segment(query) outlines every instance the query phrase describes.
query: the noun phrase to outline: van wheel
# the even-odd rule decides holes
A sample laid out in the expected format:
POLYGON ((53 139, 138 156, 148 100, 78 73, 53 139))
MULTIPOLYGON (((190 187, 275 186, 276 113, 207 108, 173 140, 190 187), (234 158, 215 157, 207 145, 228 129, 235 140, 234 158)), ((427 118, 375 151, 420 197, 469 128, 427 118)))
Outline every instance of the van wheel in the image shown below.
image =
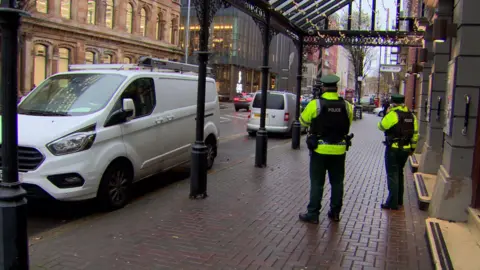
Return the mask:
POLYGON ((235 106, 235 110, 237 113, 240 109, 236 107, 235 106))
POLYGON ((105 210, 110 211, 122 208, 129 202, 131 194, 131 186, 133 178, 133 171, 130 165, 125 163, 127 162, 117 161, 111 164, 110 164, 103 175, 99 188, 98 192, 97 197, 101 205, 105 210))
POLYGON ((248 131, 248 135, 251 137, 252 137, 256 136, 256 132, 254 131, 248 131))
POLYGON ((216 158, 217 154, 217 147, 216 140, 212 137, 208 137, 205 142, 205 144, 207 148, 207 169, 209 170, 213 167, 215 158, 216 158))

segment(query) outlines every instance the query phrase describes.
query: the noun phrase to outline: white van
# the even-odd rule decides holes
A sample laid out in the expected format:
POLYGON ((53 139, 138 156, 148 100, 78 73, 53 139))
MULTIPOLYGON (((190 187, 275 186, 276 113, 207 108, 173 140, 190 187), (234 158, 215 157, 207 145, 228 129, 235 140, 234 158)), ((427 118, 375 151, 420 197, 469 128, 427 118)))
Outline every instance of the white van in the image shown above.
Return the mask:
MULTIPOLYGON (((103 205, 110 209, 122 208, 128 201, 132 183, 190 161, 191 145, 195 140, 197 89, 198 76, 175 73, 156 72, 140 70, 91 69, 57 74, 47 79, 21 101, 18 107, 18 133, 20 181, 29 195, 34 197, 45 196, 64 201, 73 201, 89 199, 97 197, 103 205)), ((208 167, 211 168, 216 157, 219 134, 219 106, 215 82, 211 77, 206 79, 206 92, 204 138, 208 149, 208 167)))
MULTIPOLYGON (((272 133, 281 133, 286 135, 290 135, 292 130, 292 125, 294 121, 295 113, 296 95, 288 92, 276 91, 267 91, 267 98, 266 121, 266 131, 272 133)), ((250 112, 247 123, 247 131, 250 136, 254 136, 259 129, 260 125, 261 91, 255 93, 255 96, 251 104, 250 112)))

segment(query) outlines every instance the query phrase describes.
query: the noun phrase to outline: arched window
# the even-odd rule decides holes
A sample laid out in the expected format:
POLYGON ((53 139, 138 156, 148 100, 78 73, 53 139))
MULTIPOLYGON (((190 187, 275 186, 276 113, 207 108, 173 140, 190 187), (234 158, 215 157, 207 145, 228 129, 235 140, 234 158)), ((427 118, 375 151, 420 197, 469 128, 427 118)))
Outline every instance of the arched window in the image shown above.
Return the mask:
POLYGON ((123 63, 126 64, 131 64, 131 59, 128 57, 124 57, 123 59, 123 63))
POLYGON ((87 23, 90 24, 95 24, 96 22, 96 1, 94 0, 88 0, 87 15, 87 23))
POLYGON ((105 10, 106 26, 109 28, 113 28, 114 22, 114 1, 112 0, 106 0, 106 12, 105 10))
POLYGON ((163 14, 161 13, 159 13, 157 17, 156 28, 156 39, 159 40, 163 40, 164 38, 164 21, 163 14))
POLYGON ((111 64, 112 62, 112 56, 108 54, 105 54, 103 57, 103 63, 106 64, 111 64))
POLYGON ((71 61, 70 58, 70 50, 66 48, 59 48, 59 53, 58 68, 58 72, 66 72, 68 71, 68 67, 71 61))
POLYGON ((85 54, 85 63, 88 64, 95 64, 96 62, 96 54, 93 52, 87 51, 85 54))
POLYGON ((36 8, 37 12, 42 13, 48 13, 48 0, 36 0, 35 5, 36 3, 36 8))
POLYGON ((48 52, 47 54, 48 47, 44 45, 38 44, 36 44, 34 48, 35 52, 34 57, 34 84, 38 86, 46 77, 47 73, 48 52))
POLYGON ((61 17, 67 19, 71 19, 71 0, 61 0, 61 17))
POLYGON ((146 29, 147 31, 146 23, 147 19, 146 16, 146 12, 145 8, 143 8, 141 9, 140 18, 140 30, 142 34, 142 36, 146 36, 146 29))
POLYGON ((126 28, 128 33, 132 33, 133 25, 133 8, 132 4, 128 3, 127 5, 126 14, 126 28))

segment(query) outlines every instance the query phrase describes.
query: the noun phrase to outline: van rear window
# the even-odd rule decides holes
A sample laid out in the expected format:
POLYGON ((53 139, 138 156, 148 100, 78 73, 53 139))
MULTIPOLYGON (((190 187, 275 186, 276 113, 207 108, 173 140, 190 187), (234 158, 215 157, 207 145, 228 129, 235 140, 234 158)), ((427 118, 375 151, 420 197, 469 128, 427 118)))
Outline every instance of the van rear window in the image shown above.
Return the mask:
MULTIPOLYGON (((280 94, 277 94, 267 93, 267 109, 282 110, 284 110, 285 103, 284 102, 284 96, 280 94)), ((255 97, 254 102, 253 100, 252 107, 255 108, 261 108, 261 93, 258 93, 255 97)))

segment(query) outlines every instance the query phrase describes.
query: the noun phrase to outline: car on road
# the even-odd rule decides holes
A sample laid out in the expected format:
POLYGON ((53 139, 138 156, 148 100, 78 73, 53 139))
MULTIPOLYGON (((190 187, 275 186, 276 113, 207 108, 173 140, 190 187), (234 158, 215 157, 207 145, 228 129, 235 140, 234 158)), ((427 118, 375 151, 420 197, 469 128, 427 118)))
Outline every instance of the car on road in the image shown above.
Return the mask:
MULTIPOLYGON (((58 74, 48 78, 22 100, 18 106, 18 161, 21 183, 29 196, 54 198, 63 201, 76 201, 97 198, 101 205, 111 210, 123 207, 128 202, 132 183, 190 161, 191 153, 191 145, 195 140, 197 89, 198 76, 194 75, 144 69, 123 70, 112 65, 110 69, 97 67, 93 65, 74 65, 77 70, 58 74)), ((207 166, 211 168, 217 153, 220 112, 214 78, 206 78, 204 139, 207 149, 207 166)))
POLYGON ((301 98, 300 103, 301 101, 301 111, 303 111, 308 104, 313 98, 313 95, 302 95, 301 98))
POLYGON ((237 112, 241 109, 243 109, 248 110, 253 99, 253 94, 247 93, 240 93, 242 94, 237 94, 234 98, 234 107, 237 112))
POLYGON ((378 107, 374 109, 373 112, 376 115, 380 117, 383 117, 384 115, 384 111, 383 107, 378 107))
MULTIPOLYGON (((291 134, 295 113, 296 95, 291 93, 279 91, 268 91, 267 94, 266 123, 266 131, 272 133, 281 133, 287 135, 291 134)), ((259 129, 260 125, 261 92, 256 92, 253 100, 247 122, 247 131, 250 136, 254 136, 259 129)))

